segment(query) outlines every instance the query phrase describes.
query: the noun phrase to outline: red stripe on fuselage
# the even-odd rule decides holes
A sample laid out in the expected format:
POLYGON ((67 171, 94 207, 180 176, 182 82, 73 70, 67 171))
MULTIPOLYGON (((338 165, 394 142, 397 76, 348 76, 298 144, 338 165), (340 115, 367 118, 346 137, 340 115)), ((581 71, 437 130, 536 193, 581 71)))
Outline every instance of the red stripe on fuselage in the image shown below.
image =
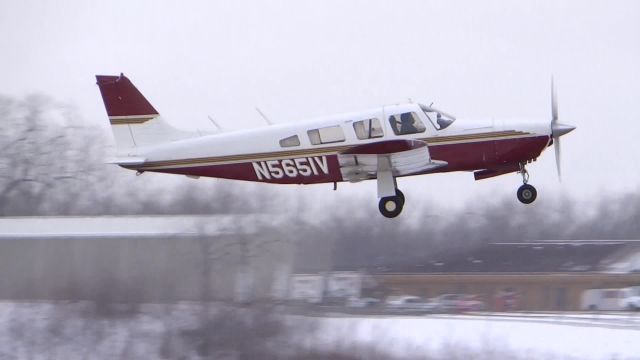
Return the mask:
MULTIPOLYGON (((285 184, 308 184, 334 182, 343 181, 337 155, 324 155, 283 159, 279 160, 246 162, 228 164, 156 169, 144 170, 148 171, 196 176, 285 184)), ((505 164, 521 162, 536 159, 547 145, 549 140, 548 136, 531 137, 452 144, 429 145, 429 149, 432 159, 446 161, 448 165, 431 172, 467 171, 497 168, 505 164)))
POLYGON ((244 162, 231 164, 213 165, 148 170, 148 171, 196 176, 220 178, 281 184, 308 184, 334 182, 342 181, 341 173, 337 155, 325 155, 321 156, 314 156, 264 161, 244 162))

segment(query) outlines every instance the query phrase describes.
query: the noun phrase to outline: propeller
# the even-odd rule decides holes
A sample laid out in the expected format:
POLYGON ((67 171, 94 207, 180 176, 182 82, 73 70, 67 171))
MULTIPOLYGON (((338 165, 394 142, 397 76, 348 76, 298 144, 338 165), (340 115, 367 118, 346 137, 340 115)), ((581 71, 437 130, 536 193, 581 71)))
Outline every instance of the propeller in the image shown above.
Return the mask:
POLYGON ((551 128, 551 133, 554 146, 555 155, 558 178, 561 182, 561 156, 560 137, 570 132, 576 128, 574 126, 558 123, 558 114, 557 97, 554 84, 553 77, 551 80, 551 109, 552 113, 551 128))

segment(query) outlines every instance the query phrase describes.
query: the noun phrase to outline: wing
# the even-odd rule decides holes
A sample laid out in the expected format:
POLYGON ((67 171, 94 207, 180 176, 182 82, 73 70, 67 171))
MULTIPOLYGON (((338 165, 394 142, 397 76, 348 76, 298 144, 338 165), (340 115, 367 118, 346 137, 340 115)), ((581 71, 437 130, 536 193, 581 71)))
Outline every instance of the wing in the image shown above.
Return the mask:
POLYGON ((427 144, 418 140, 390 140, 365 144, 354 147, 338 155, 342 176, 345 181, 356 182, 368 179, 378 178, 378 197, 395 195, 395 177, 428 172, 447 165, 447 162, 431 159, 427 144))

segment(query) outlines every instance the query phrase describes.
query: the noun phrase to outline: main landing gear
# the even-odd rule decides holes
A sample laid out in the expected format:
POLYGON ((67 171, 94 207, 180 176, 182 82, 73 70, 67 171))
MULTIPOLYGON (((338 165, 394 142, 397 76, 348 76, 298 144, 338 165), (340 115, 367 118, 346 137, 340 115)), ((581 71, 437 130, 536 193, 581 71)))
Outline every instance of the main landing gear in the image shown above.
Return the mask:
POLYGON ((379 202, 379 210, 383 216, 389 218, 393 218, 398 216, 402 211, 405 201, 404 194, 400 190, 396 188, 396 195, 381 198, 379 202))
POLYGON ((391 160, 389 156, 379 156, 377 160, 377 190, 378 198, 380 198, 379 205, 379 210, 382 215, 388 218, 395 218, 401 213, 405 202, 405 196, 398 188, 396 180, 392 170, 391 160))
POLYGON ((520 163, 520 172, 522 176, 523 180, 523 185, 518 188, 517 193, 517 197, 520 202, 524 204, 530 204, 535 200, 537 196, 537 192, 534 186, 528 184, 529 174, 525 167, 524 163, 520 163))

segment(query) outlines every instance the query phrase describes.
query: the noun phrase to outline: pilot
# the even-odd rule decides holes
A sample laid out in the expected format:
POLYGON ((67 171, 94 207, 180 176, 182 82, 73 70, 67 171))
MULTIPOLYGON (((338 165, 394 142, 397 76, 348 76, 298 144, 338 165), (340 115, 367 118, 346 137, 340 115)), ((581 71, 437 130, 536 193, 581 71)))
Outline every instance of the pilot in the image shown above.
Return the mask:
POLYGON ((437 116, 437 121, 436 121, 440 129, 442 129, 446 127, 448 125, 446 120, 443 119, 441 114, 438 111, 437 116))
POLYGON ((409 134, 417 132, 417 128, 415 126, 415 120, 412 115, 411 113, 402 113, 400 116, 400 134, 409 134))

